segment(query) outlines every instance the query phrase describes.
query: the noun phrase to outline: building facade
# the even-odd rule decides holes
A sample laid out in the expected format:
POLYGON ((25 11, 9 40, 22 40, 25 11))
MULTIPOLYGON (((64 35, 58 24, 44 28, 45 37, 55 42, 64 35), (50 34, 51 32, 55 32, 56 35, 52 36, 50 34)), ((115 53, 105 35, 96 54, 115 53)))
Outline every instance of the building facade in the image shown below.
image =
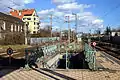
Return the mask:
POLYGON ((0 34, 1 32, 0 37, 1 39, 4 33, 8 33, 11 32, 9 33, 13 32, 17 32, 24 33, 24 22, 18 18, 5 14, 0 12, 0 34))
POLYGON ((15 17, 19 18, 28 25, 28 30, 29 30, 31 34, 37 33, 39 29, 39 22, 40 24, 39 18, 37 14, 35 9, 25 9, 27 10, 24 9, 22 10, 14 10, 10 11, 10 15, 11 15, 15 17))
MULTIPOLYGON (((16 34, 21 34, 20 38, 23 34, 24 37, 25 26, 24 22, 18 18, 14 17, 10 15, 5 14, 0 12, 0 40, 3 39, 7 38, 6 37, 6 35, 12 34, 16 33, 14 34, 18 33, 16 34)), ((9 40, 8 39, 8 41, 9 41, 9 40)), ((23 40, 23 42, 24 42, 24 41, 23 40)))
POLYGON ((112 31, 111 34, 111 36, 120 36, 120 31, 112 31))

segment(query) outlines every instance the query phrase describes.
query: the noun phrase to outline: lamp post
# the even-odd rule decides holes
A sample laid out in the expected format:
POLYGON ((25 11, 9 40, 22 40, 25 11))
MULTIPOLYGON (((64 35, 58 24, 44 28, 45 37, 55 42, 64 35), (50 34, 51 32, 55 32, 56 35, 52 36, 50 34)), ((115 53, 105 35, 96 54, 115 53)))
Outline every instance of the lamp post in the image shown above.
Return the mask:
POLYGON ((68 58, 68 54, 67 45, 66 47, 66 69, 68 69, 68 59, 67 56, 68 58))

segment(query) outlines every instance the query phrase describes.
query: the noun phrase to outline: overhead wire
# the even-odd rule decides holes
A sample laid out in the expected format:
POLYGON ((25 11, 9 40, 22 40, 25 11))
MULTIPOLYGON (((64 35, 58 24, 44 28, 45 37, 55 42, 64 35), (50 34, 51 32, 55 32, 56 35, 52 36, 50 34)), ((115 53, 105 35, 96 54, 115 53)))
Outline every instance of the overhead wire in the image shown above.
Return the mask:
POLYGON ((101 18, 105 18, 106 17, 111 13, 120 7, 120 3, 118 4, 110 10, 110 11, 105 13, 101 18))

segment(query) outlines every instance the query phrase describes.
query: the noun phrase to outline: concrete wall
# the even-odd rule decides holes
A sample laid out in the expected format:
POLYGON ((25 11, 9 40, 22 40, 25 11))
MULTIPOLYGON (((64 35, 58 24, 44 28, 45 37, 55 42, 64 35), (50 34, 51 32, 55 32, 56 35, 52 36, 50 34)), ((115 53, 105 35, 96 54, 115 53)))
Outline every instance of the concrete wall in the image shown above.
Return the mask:
POLYGON ((39 44, 43 42, 47 42, 52 41, 50 42, 55 41, 57 41, 55 40, 59 41, 59 37, 51 37, 53 38, 47 37, 48 38, 44 37, 40 37, 42 38, 30 38, 30 42, 31 46, 33 44, 39 44))

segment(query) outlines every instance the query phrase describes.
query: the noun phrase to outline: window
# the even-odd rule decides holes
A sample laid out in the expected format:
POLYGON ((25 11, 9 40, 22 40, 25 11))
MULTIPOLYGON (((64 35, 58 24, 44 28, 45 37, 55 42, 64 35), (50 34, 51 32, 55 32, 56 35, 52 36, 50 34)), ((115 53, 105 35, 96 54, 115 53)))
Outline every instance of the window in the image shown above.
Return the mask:
POLYGON ((39 25, 39 23, 36 24, 39 25))
POLYGON ((6 25, 4 21, 3 23, 3 29, 5 30, 6 29, 6 25))
POLYGON ((20 27, 18 24, 18 32, 20 28, 20 27))
POLYGON ((21 33, 23 31, 23 27, 21 25, 21 33))
POLYGON ((29 24, 29 22, 27 22, 26 25, 27 27, 29 24))
POLYGON ((36 31, 33 31, 33 33, 36 33, 36 31))
POLYGON ((33 16, 36 16, 36 14, 35 12, 33 16))
POLYGON ((26 18, 23 18, 24 21, 26 18))
POLYGON ((39 27, 36 28, 39 29, 39 27))
POLYGON ((34 21, 34 26, 36 24, 34 21))
POLYGON ((31 18, 27 18, 27 20, 31 20, 31 18))
POLYGON ((16 24, 14 27, 14 28, 16 32, 16 24))
POLYGON ((11 26, 11 33, 13 30, 13 23, 11 26))
POLYGON ((36 20, 36 18, 33 19, 36 20))

